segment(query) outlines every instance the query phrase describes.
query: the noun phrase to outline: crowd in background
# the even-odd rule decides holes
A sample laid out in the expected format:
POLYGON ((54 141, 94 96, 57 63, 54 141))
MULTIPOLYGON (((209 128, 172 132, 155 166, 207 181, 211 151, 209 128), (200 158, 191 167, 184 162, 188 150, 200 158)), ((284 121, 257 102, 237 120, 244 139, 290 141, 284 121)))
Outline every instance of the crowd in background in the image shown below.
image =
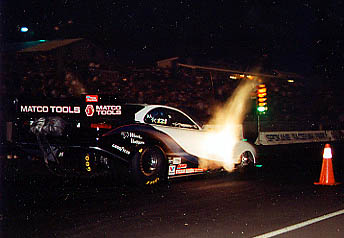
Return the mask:
MULTIPOLYGON (((114 66, 108 65, 104 66, 91 62, 69 62, 65 60, 65 69, 61 72, 57 72, 53 60, 48 56, 36 55, 30 60, 23 58, 9 59, 3 63, 1 75, 2 82, 0 90, 1 95, 18 95, 32 97, 42 96, 52 98, 57 98, 73 96, 78 96, 82 94, 113 94, 123 101, 134 103, 161 104, 173 106, 189 112, 201 121, 206 122, 211 116, 214 107, 226 101, 238 85, 239 80, 229 79, 229 75, 179 68, 168 70, 159 69, 153 66, 140 69, 132 67, 125 70, 119 70, 114 66)), ((338 96, 332 89, 313 90, 304 83, 296 81, 288 84, 287 80, 277 79, 267 81, 268 91, 268 112, 260 118, 267 121, 266 125, 276 129, 284 122, 295 122, 296 125, 300 125, 300 121, 313 125, 315 129, 325 125, 326 127, 342 126, 344 120, 343 107, 338 96)), ((247 117, 254 121, 254 98, 251 112, 247 117)))

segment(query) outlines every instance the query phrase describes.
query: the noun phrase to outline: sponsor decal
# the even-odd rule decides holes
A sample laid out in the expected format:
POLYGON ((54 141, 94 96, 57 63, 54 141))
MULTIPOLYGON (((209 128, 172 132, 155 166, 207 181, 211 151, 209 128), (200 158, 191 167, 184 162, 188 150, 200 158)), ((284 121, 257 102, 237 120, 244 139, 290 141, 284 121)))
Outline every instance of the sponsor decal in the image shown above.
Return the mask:
POLYGON ((197 129, 197 126, 188 124, 185 124, 177 122, 173 122, 172 125, 172 126, 182 128, 192 128, 197 129))
POLYGON ((173 164, 181 164, 181 157, 174 157, 173 160, 173 164))
POLYGON ((76 113, 80 113, 80 107, 76 107, 72 108, 71 106, 51 106, 49 107, 52 113, 65 113, 67 114, 72 113, 70 114, 76 113))
POLYGON ((129 132, 123 131, 125 132, 121 132, 121 135, 123 139, 127 139, 130 138, 130 143, 133 144, 140 145, 145 144, 145 142, 141 140, 143 139, 142 136, 133 132, 129 132))
POLYGON ((124 147, 119 146, 115 144, 112 144, 112 147, 116 149, 121 152, 126 153, 124 154, 130 155, 130 151, 128 150, 124 147))
POLYGON ((71 114, 79 114, 80 112, 80 107, 76 106, 72 107, 73 106, 50 106, 32 105, 24 105, 26 106, 21 106, 20 111, 21 112, 44 113, 52 113, 71 114))
POLYGON ((176 166, 175 165, 171 165, 170 164, 169 169, 168 175, 175 175, 176 173, 176 166))
POLYGON ((87 105, 85 111, 86 115, 90 117, 94 115, 94 113, 99 116, 106 116, 121 115, 121 106, 109 105, 95 105, 95 109, 93 105, 87 105))
POLYGON ((98 95, 86 95, 86 102, 98 102, 98 95))
POLYGON ((87 105, 85 109, 85 112, 88 117, 89 117, 93 116, 94 112, 94 108, 93 105, 87 105))
POLYGON ((133 132, 121 132, 121 137, 122 135, 123 139, 131 138, 135 138, 141 140, 143 139, 142 136, 133 132))
POLYGON ((183 169, 187 168, 187 164, 178 164, 177 169, 183 169))
POLYGON ((204 169, 200 168, 193 168, 183 169, 179 169, 177 168, 175 172, 175 174, 189 174, 193 173, 204 172, 204 169))
POLYGON ((138 145, 145 144, 145 142, 143 141, 137 140, 133 138, 132 137, 130 141, 132 145, 133 144, 137 144, 138 145))
POLYGON ((177 169, 175 173, 178 174, 185 174, 186 172, 186 170, 184 169, 179 169, 178 171, 177 169))
POLYGON ((187 169, 185 169, 185 173, 194 173, 195 171, 195 169, 191 168, 187 169))
POLYGON ((123 139, 126 139, 130 137, 129 134, 129 132, 121 132, 121 137, 122 135, 123 139))
POLYGON ((104 116, 121 115, 121 106, 117 105, 118 106, 112 105, 96 105, 96 110, 95 110, 98 116, 99 115, 104 116))

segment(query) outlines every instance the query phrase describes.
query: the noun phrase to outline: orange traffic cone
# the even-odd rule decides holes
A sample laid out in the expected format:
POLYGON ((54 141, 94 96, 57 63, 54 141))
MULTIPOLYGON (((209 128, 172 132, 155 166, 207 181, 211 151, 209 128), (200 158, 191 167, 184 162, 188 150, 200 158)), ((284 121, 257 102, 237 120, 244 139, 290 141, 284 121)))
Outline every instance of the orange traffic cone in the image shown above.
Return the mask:
POLYGON ((334 176, 332 162, 332 152, 331 148, 329 144, 326 144, 324 150, 323 155, 323 159, 321 172, 319 182, 316 182, 313 184, 318 185, 335 185, 340 184, 335 181, 334 176))

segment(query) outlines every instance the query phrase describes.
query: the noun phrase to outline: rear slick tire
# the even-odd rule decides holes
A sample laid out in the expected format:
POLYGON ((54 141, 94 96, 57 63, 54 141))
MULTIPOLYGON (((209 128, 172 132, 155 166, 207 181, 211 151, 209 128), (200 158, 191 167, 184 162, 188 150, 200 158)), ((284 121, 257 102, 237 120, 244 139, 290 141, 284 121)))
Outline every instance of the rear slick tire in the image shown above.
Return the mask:
POLYGON ((166 177, 166 160, 165 155, 163 151, 160 147, 156 146, 147 146, 136 153, 132 161, 132 174, 133 182, 138 185, 141 186, 154 185, 162 182, 166 177))

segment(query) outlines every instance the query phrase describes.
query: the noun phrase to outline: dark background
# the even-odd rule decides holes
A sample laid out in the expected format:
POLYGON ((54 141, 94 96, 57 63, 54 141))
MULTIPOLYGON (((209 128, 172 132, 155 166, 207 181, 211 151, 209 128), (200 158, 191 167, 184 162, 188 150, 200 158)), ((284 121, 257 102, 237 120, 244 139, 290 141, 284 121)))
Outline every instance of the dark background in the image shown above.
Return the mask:
MULTIPOLYGON (((316 121, 323 116, 328 120, 325 112, 334 101, 331 96, 339 96, 338 105, 343 105, 342 100, 344 65, 343 41, 344 1, 229 1, 203 0, 156 1, 56 0, 34 1, 0 0, 1 47, 15 42, 83 37, 91 40, 105 48, 108 56, 119 60, 124 64, 148 64, 167 57, 179 56, 220 60, 239 65, 259 65, 264 64, 264 68, 273 68, 302 74, 311 86, 316 96, 308 98, 301 93, 301 88, 297 87, 299 98, 292 97, 295 103, 288 103, 284 94, 278 101, 272 100, 282 112, 283 103, 292 108, 296 105, 306 108, 310 105, 316 109, 310 116, 316 121), (319 90, 318 85, 329 84, 337 90, 319 90), (24 33, 20 32, 20 26, 27 26, 30 32, 24 33)), ((2 230, 12 237, 35 236, 46 237, 50 235, 61 237, 76 234, 99 236, 106 234, 121 234, 146 237, 169 233, 170 237, 182 234, 190 237, 211 234, 226 237, 234 232, 233 236, 256 235, 300 222, 342 208, 343 201, 343 145, 333 145, 335 176, 342 185, 331 187, 314 187, 313 182, 318 181, 321 165, 323 144, 316 144, 317 148, 302 145, 297 147, 287 146, 274 147, 273 156, 260 152, 265 160, 261 171, 247 178, 234 175, 203 179, 168 183, 157 190, 149 188, 143 193, 135 188, 121 185, 110 186, 108 182, 56 179, 49 175, 38 176, 38 171, 47 173, 40 161, 0 159, 0 196, 0 237, 2 230)), ((144 91, 144 102, 155 100, 161 94, 168 97, 160 97, 161 101, 171 102, 174 95, 179 97, 172 102, 187 106, 198 100, 206 105, 210 96, 207 85, 190 86, 179 82, 172 87, 168 84, 173 82, 159 76, 154 80, 148 76, 145 81, 135 78, 123 81, 111 87, 113 80, 108 80, 104 87, 112 90, 120 88, 124 93, 136 86, 137 95, 144 91), (203 89, 198 96, 193 93, 195 88, 203 89), (147 90, 147 82, 151 82, 152 87, 147 90), (160 94, 154 94, 158 88, 160 94), (190 101, 190 95, 196 98, 190 101), (142 88, 137 82, 141 81, 142 88)), ((52 88, 65 82, 48 74, 35 78, 47 69, 34 66, 34 72, 24 85, 31 91, 38 91, 42 88, 38 83, 56 79, 51 83, 52 88)), ((21 83, 28 70, 19 71, 22 62, 12 61, 10 74, 0 79, 21 83)), ((275 113, 271 113, 277 125, 282 125, 275 113)), ((341 222, 331 222, 336 226, 342 230, 341 222)), ((343 110, 332 110, 335 116, 339 115, 343 110)), ((334 237, 328 233, 319 235, 334 237)), ((13 91, 19 91, 16 84, 13 91)), ((297 119, 298 126, 304 126, 297 119)), ((316 229, 325 232, 329 229, 316 229)), ((88 77, 79 77, 86 81, 88 77)), ((289 119, 287 126, 291 128, 289 119)))
POLYGON ((73 0, 33 1, 1 0, 1 6, 2 42, 15 42, 29 40, 83 37, 93 40, 103 46, 110 57, 115 57, 127 63, 145 63, 166 57, 181 56, 204 57, 208 59, 222 59, 232 63, 245 64, 252 64, 263 61, 266 67, 271 67, 340 82, 344 72, 343 41, 342 35, 344 20, 343 14, 344 6, 343 1, 274 1, 270 0, 262 1, 191 1, 187 0, 173 1, 117 1, 113 0, 99 1, 73 0), (20 32, 21 25, 29 27, 29 32, 25 33, 20 32))

